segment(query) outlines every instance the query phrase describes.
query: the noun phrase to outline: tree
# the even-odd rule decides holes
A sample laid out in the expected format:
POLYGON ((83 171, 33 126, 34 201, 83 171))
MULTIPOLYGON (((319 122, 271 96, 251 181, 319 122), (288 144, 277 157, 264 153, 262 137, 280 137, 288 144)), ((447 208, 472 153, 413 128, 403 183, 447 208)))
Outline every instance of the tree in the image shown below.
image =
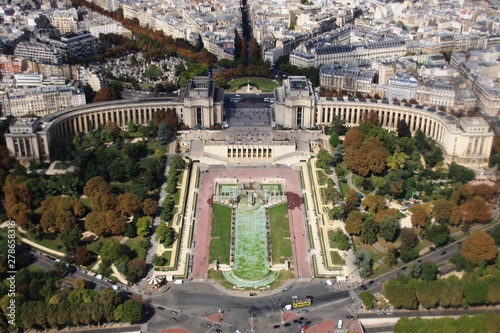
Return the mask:
POLYGON ((359 296, 363 302, 364 307, 369 310, 375 308, 376 302, 376 300, 372 293, 369 291, 364 291, 360 293, 359 296))
POLYGON ((142 318, 142 305, 135 301, 130 300, 126 300, 123 304, 118 305, 114 313, 115 318, 120 321, 132 323, 137 322, 142 318))
POLYGON ((159 67, 154 64, 151 64, 146 70, 143 75, 144 77, 155 80, 160 78, 163 76, 163 72, 162 71, 159 67))
POLYGON ((363 221, 361 212, 360 212, 356 210, 349 213, 349 214, 346 221, 345 228, 348 234, 353 235, 360 235, 362 231, 363 221))
POLYGON ((155 215, 158 210, 158 206, 157 202, 149 198, 146 198, 143 203, 143 213, 148 216, 152 216, 155 215))
POLYGON ((120 298, 116 292, 111 289, 105 289, 99 294, 98 303, 102 306, 103 316, 108 322, 114 320, 114 312, 116 308, 120 302, 120 298))
POLYGON ((147 237, 150 235, 151 227, 151 222, 149 217, 142 217, 138 219, 137 224, 137 233, 138 235, 143 237, 147 237))
POLYGON ((449 167, 449 171, 448 176, 452 181, 466 183, 475 179, 475 172, 471 169, 464 166, 458 165, 456 162, 452 162, 449 167))
POLYGON ((425 227, 426 223, 427 223, 428 215, 426 208, 421 204, 415 204, 410 207, 409 210, 412 214, 411 218, 411 222, 413 226, 425 227))
POLYGON ((71 251, 75 250, 78 246, 82 237, 82 234, 80 229, 76 227, 74 227, 70 229, 67 229, 61 233, 60 238, 67 251, 71 251))
POLYGON ((340 143, 339 134, 336 132, 332 132, 330 136, 329 142, 331 147, 333 148, 337 147, 340 143))
POLYGON ((114 239, 110 241, 105 243, 101 248, 99 252, 100 256, 101 256, 102 260, 113 262, 117 260, 120 256, 120 243, 114 239))
POLYGON ((398 231, 398 221, 395 217, 388 215, 384 215, 381 219, 379 225, 380 225, 380 229, 379 231, 380 235, 385 241, 389 242, 393 242, 396 238, 398 231))
POLYGON ((144 260, 138 259, 133 259, 128 262, 127 279, 129 281, 133 283, 137 282, 141 279, 146 276, 147 271, 146 268, 146 264, 144 260))
POLYGON ((346 210, 345 205, 340 205, 338 206, 334 206, 330 209, 329 214, 330 219, 335 220, 340 220, 345 221, 346 217, 346 210))
POLYGON ((107 228, 105 218, 105 213, 99 212, 90 212, 85 218, 85 229, 97 235, 102 235, 106 233, 107 232, 107 228))
POLYGON ((81 216, 85 211, 84 207, 78 199, 73 197, 62 197, 48 196, 42 203, 42 217, 41 215, 40 223, 45 232, 56 233, 64 232, 65 230, 77 227, 76 226, 76 216, 81 216))
POLYGON ((492 216, 491 210, 486 200, 478 196, 474 196, 468 199, 465 204, 461 206, 462 217, 462 221, 466 228, 474 223, 486 223, 490 221, 492 216))
POLYGON ((460 250, 460 254, 465 258, 478 265, 480 261, 484 260, 488 263, 492 263, 497 257, 498 249, 493 238, 484 231, 477 231, 470 234, 463 242, 460 250))
POLYGON ((170 256, 168 252, 163 252, 161 256, 159 256, 156 254, 154 254, 151 262, 156 266, 163 266, 167 265, 170 259, 170 256))
POLYGON ((368 194, 368 195, 364 197, 364 198, 361 204, 365 206, 365 210, 369 211, 371 213, 376 213, 383 210, 385 207, 386 203, 385 198, 379 195, 368 194))
POLYGON ((118 195, 116 199, 115 198, 116 209, 120 214, 128 216, 132 216, 139 212, 143 208, 140 198, 136 195, 127 191, 126 193, 118 195))
POLYGON ((331 131, 335 132, 336 133, 340 136, 344 135, 346 134, 348 130, 345 124, 345 120, 344 120, 339 116, 335 116, 332 122, 331 127, 331 131))
POLYGON ((161 144, 165 145, 174 140, 176 135, 176 131, 175 128, 173 128, 166 124, 159 124, 157 133, 158 139, 161 144))
POLYGON ((96 94, 93 100, 94 103, 100 102, 111 101, 121 99, 120 93, 115 89, 112 87, 102 87, 96 94))
POLYGON ((84 193, 87 197, 92 198, 100 194, 110 194, 111 192, 111 188, 108 183, 104 180, 104 178, 100 176, 96 176, 88 180, 84 188, 84 193))
POLYGON ((495 244, 498 246, 500 246, 500 225, 496 225, 491 232, 490 235, 495 241, 495 244))
POLYGON ((416 235, 414 230, 409 228, 402 228, 400 234, 401 241, 402 245, 403 246, 411 248, 415 247, 417 245, 418 241, 417 235, 416 235))
POLYGON ((458 272, 465 270, 466 272, 470 272, 475 269, 475 264, 472 262, 468 260, 463 256, 460 254, 454 254, 450 259, 450 260, 455 266, 455 270, 458 272))
POLYGON ((432 281, 436 280, 438 272, 438 268, 437 265, 436 265, 431 262, 426 262, 421 265, 421 267, 422 271, 420 277, 425 281, 432 281))
POLYGON ((175 230, 167 225, 166 223, 160 223, 160 224, 156 229, 155 233, 156 237, 155 236, 156 240, 163 244, 167 246, 172 244, 175 239, 175 230))
POLYGON ((355 255, 356 258, 355 261, 356 266, 359 268, 359 273, 360 277, 365 278, 369 277, 372 273, 372 264, 373 260, 371 256, 367 253, 362 251, 357 251, 355 255))
POLYGON ((372 244, 377 242, 377 238, 379 227, 377 223, 372 217, 368 217, 363 223, 362 228, 360 239, 365 244, 372 245, 372 244))
POLYGON ((358 149, 361 145, 363 141, 364 137, 363 132, 359 131, 358 127, 353 127, 347 131, 344 141, 344 146, 346 150, 353 148, 358 149))
POLYGON ((330 246, 334 248, 338 248, 339 250, 346 251, 350 248, 349 237, 339 228, 335 229, 337 230, 330 230, 328 233, 330 242, 330 246))
POLYGON ((468 305, 476 306, 474 305, 482 305, 487 303, 489 290, 488 286, 486 282, 481 280, 474 281, 467 281, 464 285, 464 296, 468 305))
POLYGON ((449 221, 452 214, 453 210, 456 206, 454 203, 443 198, 440 198, 434 202, 432 211, 435 221, 439 223, 444 223, 449 221))
POLYGON ((92 254, 85 246, 81 246, 76 248, 75 255, 75 260, 78 265, 87 266, 85 265, 89 264, 92 258, 92 254))
POLYGON ((388 156, 387 159, 386 163, 389 168, 394 171, 400 169, 404 168, 406 160, 410 157, 405 153, 401 151, 397 151, 392 155, 388 156))
POLYGON ((351 212, 357 207, 359 199, 358 193, 353 189, 349 189, 346 196, 345 201, 346 212, 349 213, 351 212))
POLYGON ((395 308, 414 309, 418 308, 418 300, 416 296, 416 289, 414 285, 408 284, 404 284, 399 281, 395 280, 391 280, 384 283, 383 287, 384 295, 395 308))

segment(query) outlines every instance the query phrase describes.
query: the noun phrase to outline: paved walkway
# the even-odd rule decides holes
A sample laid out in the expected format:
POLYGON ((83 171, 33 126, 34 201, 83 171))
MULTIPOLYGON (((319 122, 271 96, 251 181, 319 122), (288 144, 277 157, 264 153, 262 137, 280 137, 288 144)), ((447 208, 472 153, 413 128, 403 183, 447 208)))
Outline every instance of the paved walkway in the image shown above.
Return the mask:
POLYGON ((294 236, 292 240, 292 249, 294 260, 295 277, 299 280, 304 279, 309 280, 314 276, 308 253, 308 244, 306 234, 307 229, 304 220, 304 214, 300 197, 300 189, 299 180, 296 172, 288 168, 278 167, 258 168, 254 167, 225 169, 225 167, 213 167, 201 173, 198 195, 198 203, 196 211, 195 241, 192 277, 201 281, 206 281, 209 264, 208 260, 209 256, 210 230, 212 221, 212 205, 213 187, 217 179, 236 180, 240 182, 252 182, 263 179, 285 179, 289 207, 288 214, 291 230, 291 234, 294 236))
POLYGON ((316 256, 316 274, 323 276, 336 276, 341 275, 348 276, 351 282, 359 279, 358 273, 356 275, 357 268, 354 264, 354 254, 352 250, 346 251, 335 250, 342 255, 347 265, 334 265, 331 261, 330 253, 332 249, 329 247, 328 238, 328 231, 339 228, 345 232, 344 224, 341 220, 330 221, 327 211, 333 207, 330 203, 323 203, 321 193, 321 189, 326 187, 326 185, 320 185, 317 175, 317 171, 322 170, 315 167, 317 158, 310 159, 311 171, 310 175, 309 168, 306 162, 302 164, 305 190, 303 190, 303 194, 307 201, 308 205, 308 221, 312 234, 310 237, 313 247, 310 253, 316 256), (342 267, 342 271, 328 269, 333 266, 338 267, 342 267), (316 201, 312 196, 314 191, 316 201), (312 175, 312 180, 309 176, 312 175))

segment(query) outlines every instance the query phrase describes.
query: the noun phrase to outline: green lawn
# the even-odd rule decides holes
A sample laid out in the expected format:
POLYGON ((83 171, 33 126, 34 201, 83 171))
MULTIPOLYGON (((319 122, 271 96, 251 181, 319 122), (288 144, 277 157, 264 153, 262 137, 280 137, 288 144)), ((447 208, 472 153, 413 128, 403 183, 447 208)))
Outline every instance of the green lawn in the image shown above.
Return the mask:
POLYGON ((340 255, 337 251, 332 251, 330 252, 332 263, 335 265, 345 265, 345 261, 340 255))
POLYGON ((140 166, 145 169, 147 170, 150 165, 156 160, 159 158, 155 156, 153 156, 145 158, 140 161, 140 166))
POLYGON ((292 251, 290 237, 290 228, 288 216, 288 207, 287 203, 286 203, 270 208, 269 211, 271 235, 272 261, 273 264, 283 263, 287 260, 292 260, 292 251))
POLYGON ((86 207, 89 208, 91 208, 91 200, 88 198, 80 198, 80 202, 86 207))
POLYGON ((112 240, 113 239, 117 239, 115 240, 120 241, 122 237, 120 236, 115 236, 111 237, 101 237, 97 240, 88 245, 87 244, 87 249, 92 251, 96 253, 98 253, 98 251, 99 243, 103 244, 108 242, 112 240))
POLYGON ((140 236, 137 236, 136 238, 130 239, 125 242, 125 245, 129 246, 131 249, 137 253, 137 259, 145 259, 146 257, 146 251, 140 246, 140 242, 143 240, 145 240, 145 238, 140 236))
POLYGON ((346 196, 348 191, 350 188, 347 182, 344 182, 340 181, 340 185, 342 193, 343 198, 344 197, 346 196))
POLYGON ((152 151, 150 152, 154 153, 156 149, 157 150, 164 149, 164 145, 163 147, 160 142, 156 141, 148 141, 146 144, 148 151, 152 151))
POLYGON ((264 92, 272 92, 278 85, 277 83, 271 80, 262 78, 246 77, 248 78, 239 78, 232 80, 227 83, 228 88, 225 89, 226 91, 233 92, 239 89, 240 86, 245 85, 245 87, 249 81, 251 86, 255 86, 264 92))
POLYGON ((61 240, 58 237, 54 239, 47 239, 37 240, 36 243, 40 244, 40 245, 48 248, 54 250, 59 251, 65 253, 65 248, 61 240))
POLYGON ((397 218, 399 219, 403 219, 407 217, 406 215, 399 210, 397 210, 397 218))
POLYGON ((119 157, 123 159, 125 156, 124 152, 123 151, 118 149, 115 147, 108 147, 110 148, 106 148, 106 153, 116 157, 119 157))
POLYGON ((212 226, 210 248, 210 262, 217 261, 222 264, 230 264, 230 251, 231 229, 231 215, 232 211, 230 208, 216 204, 213 204, 212 209, 213 209, 212 226))
POLYGON ((316 172, 318 180, 319 185, 326 185, 326 182, 328 178, 324 171, 322 170, 317 170, 316 172))

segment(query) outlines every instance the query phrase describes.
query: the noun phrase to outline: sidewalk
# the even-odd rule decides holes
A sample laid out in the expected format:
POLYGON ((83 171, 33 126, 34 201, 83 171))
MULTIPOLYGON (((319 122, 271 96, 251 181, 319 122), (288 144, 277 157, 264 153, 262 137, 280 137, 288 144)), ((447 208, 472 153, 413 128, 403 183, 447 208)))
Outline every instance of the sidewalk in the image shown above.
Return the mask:
MULTIPOLYGON (((350 269, 348 264, 350 261, 348 255, 344 252, 344 259, 347 265, 341 266, 343 271, 329 269, 325 263, 331 263, 329 244, 325 244, 328 240, 328 230, 333 230, 340 227, 345 233, 344 224, 340 221, 336 221, 330 222, 328 214, 324 211, 332 208, 331 204, 323 204, 321 197, 321 189, 326 185, 319 185, 317 180, 315 164, 317 159, 313 157, 310 161, 311 165, 311 171, 313 179, 310 178, 309 169, 306 163, 302 163, 302 172, 305 189, 303 191, 303 195, 308 203, 307 210, 307 221, 310 228, 311 235, 309 235, 310 240, 313 244, 313 248, 310 251, 311 255, 315 257, 316 275, 325 276, 337 276, 342 275, 348 277, 353 278, 352 274, 356 268, 350 269), (314 190, 316 200, 314 200, 312 194, 314 190), (323 253, 325 251, 328 253, 323 253)), ((341 253, 344 251, 336 250, 341 253)))

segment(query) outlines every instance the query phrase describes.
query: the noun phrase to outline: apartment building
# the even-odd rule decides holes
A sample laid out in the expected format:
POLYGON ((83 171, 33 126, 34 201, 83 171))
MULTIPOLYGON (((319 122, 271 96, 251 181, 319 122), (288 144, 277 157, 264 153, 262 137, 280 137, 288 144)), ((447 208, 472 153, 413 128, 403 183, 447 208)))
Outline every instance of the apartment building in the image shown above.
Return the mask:
POLYGON ((404 40, 387 40, 380 42, 351 44, 343 45, 333 45, 317 47, 309 53, 298 50, 292 51, 290 55, 290 63, 300 68, 317 67, 323 64, 332 64, 336 62, 345 62, 354 60, 369 59, 374 59, 387 57, 402 56, 406 53, 406 46, 404 40))
POLYGON ((85 95, 83 91, 72 87, 58 86, 45 86, 33 89, 14 89, 5 92, 1 92, 1 99, 3 115, 11 115, 15 117, 23 117, 27 115, 35 115, 39 117, 45 116, 71 107, 86 105, 85 95))
POLYGON ((55 10, 50 19, 51 24, 60 31, 61 34, 65 34, 71 32, 76 33, 78 28, 77 26, 78 18, 78 14, 75 8, 73 8, 66 10, 55 10))
POLYGON ((63 64, 63 55, 57 48, 53 46, 47 45, 37 42, 32 41, 30 42, 20 42, 16 47, 14 52, 14 56, 20 58, 43 63, 56 64, 63 64))

